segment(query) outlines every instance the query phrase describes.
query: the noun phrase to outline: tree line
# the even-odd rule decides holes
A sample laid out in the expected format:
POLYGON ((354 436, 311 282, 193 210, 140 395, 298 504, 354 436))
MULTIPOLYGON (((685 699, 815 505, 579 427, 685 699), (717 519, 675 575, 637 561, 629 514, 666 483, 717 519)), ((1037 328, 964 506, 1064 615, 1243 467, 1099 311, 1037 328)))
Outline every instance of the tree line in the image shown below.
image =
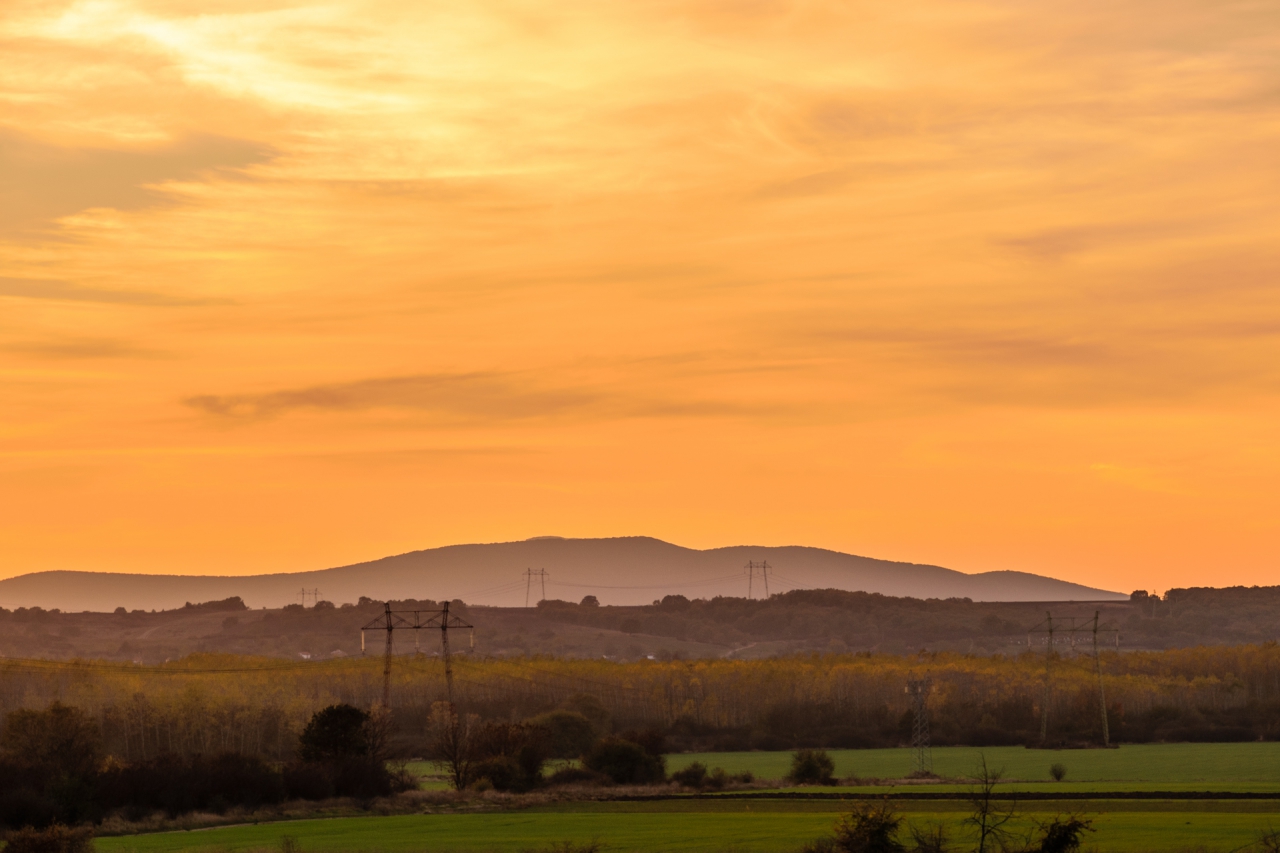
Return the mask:
MULTIPOLYGON (((1045 652, 1039 650, 1011 656, 818 654, 749 661, 723 660, 617 662, 544 658, 455 658, 457 708, 482 720, 525 720, 587 699, 600 731, 663 730, 672 749, 772 749, 891 746, 909 741, 911 705, 903 690, 908 679, 929 676, 934 686, 928 704, 935 744, 989 745, 1037 742, 1046 708, 1051 742, 1096 742, 1102 736, 1098 682, 1090 655, 1054 654, 1047 686, 1045 652)), ((302 664, 229 656, 194 656, 157 668, 75 662, 0 661, 0 716, 61 701, 95 719, 106 753, 130 762, 166 754, 187 755, 235 752, 274 761, 290 761, 303 728, 317 710, 336 703, 371 709, 382 696, 381 660, 369 658, 302 664)), ((1280 647, 1269 644, 1102 654, 1103 692, 1113 742, 1249 740, 1280 738, 1280 647)), ((435 703, 446 699, 441 661, 423 654, 396 657, 392 669, 392 741, 403 751, 421 753, 435 703)))

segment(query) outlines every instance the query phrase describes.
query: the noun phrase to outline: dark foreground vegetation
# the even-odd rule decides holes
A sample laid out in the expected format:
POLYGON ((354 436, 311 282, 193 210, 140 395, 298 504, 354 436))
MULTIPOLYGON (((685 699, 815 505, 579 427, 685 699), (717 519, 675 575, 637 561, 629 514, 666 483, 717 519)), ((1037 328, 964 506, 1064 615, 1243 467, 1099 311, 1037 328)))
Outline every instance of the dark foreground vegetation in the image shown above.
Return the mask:
MULTIPOLYGON (((1172 589, 1162 598, 1137 592, 1132 600, 1094 604, 976 603, 965 599, 923 600, 837 590, 798 590, 755 601, 741 598, 689 599, 673 594, 644 607, 600 606, 591 595, 580 602, 542 601, 535 608, 468 607, 456 600, 451 608, 477 626, 475 654, 488 657, 548 655, 619 660, 723 657, 762 658, 798 652, 907 654, 925 651, 1007 655, 1028 647, 1028 630, 1045 619, 1047 610, 1057 618, 1090 617, 1099 609, 1104 624, 1117 629, 1122 651, 1280 640, 1280 588, 1172 589)), ((76 657, 157 663, 196 653, 231 653, 316 660, 360 654, 360 628, 378 616, 383 604, 368 600, 336 606, 323 600, 312 607, 292 605, 281 610, 248 610, 238 598, 192 605, 164 612, 63 613, 38 608, 0 609, 0 653, 8 657, 73 658, 76 657)), ((397 601, 397 609, 431 609, 438 605, 431 601, 397 601)), ((1102 642, 1115 648, 1115 630, 1102 632, 1102 642)), ((414 645, 413 637, 402 636, 398 648, 408 652, 414 645)), ((435 650, 433 638, 423 637, 423 649, 435 650)), ((1043 635, 1031 637, 1032 646, 1043 647, 1043 635)))
POLYGON ((286 763, 269 762, 256 755, 232 752, 181 754, 169 752, 128 762, 106 752, 97 721, 77 708, 56 703, 44 710, 21 709, 8 714, 0 731, 0 824, 8 828, 61 826, 97 822, 113 811, 135 820, 156 811, 172 816, 195 811, 220 813, 234 807, 256 808, 290 799, 317 800, 343 796, 368 800, 417 783, 389 770, 385 758, 386 715, 367 713, 350 706, 332 706, 316 713, 299 735, 296 758, 286 763))

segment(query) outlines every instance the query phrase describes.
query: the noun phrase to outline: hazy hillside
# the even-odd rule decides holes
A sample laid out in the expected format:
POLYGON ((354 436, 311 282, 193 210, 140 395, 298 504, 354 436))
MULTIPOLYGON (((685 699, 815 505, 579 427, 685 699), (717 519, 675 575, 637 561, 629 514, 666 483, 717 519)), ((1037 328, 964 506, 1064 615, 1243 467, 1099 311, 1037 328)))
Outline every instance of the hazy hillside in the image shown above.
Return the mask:
MULTIPOLYGON (((1078 642, 1088 651, 1092 635, 1067 631, 1073 618, 1079 625, 1100 611, 1104 647, 1126 650, 1273 642, 1280 636, 1280 588, 1171 590, 1165 596, 1099 603, 1031 603, 909 599, 831 590, 797 591, 762 600, 719 598, 703 601, 668 595, 658 605, 615 606, 546 601, 537 606, 508 608, 455 605, 452 610, 475 626, 474 648, 462 631, 454 650, 486 657, 537 655, 622 660, 645 658, 762 658, 800 652, 856 652, 909 653, 924 650, 978 654, 1044 652, 1045 632, 1032 630, 1052 611, 1064 655, 1078 642)), ((361 628, 381 617, 382 603, 249 610, 237 598, 160 612, 74 613, 29 609, 0 612, 0 657, 98 658, 155 663, 198 652, 320 658, 360 655, 361 628)), ((397 654, 439 652, 439 632, 400 631, 393 637, 397 654)), ((396 601, 396 609, 434 609, 433 601, 396 601)), ((381 654, 384 636, 375 629, 370 638, 370 654, 381 654)))
MULTIPOLYGON (((474 604, 523 605, 526 594, 525 569, 546 569, 546 597, 577 601, 590 593, 606 604, 640 605, 674 592, 693 598, 747 595, 749 582, 743 567, 750 561, 770 564, 769 592, 803 588, 829 588, 923 598, 968 598, 978 601, 1053 601, 1123 599, 1124 595, 1021 572, 964 573, 936 566, 886 561, 815 548, 738 546, 698 551, 646 537, 599 539, 565 539, 549 537, 518 542, 447 546, 319 571, 236 577, 157 575, 75 572, 38 572, 0 581, 0 606, 58 608, 64 610, 169 609, 196 602, 239 596, 252 608, 277 607, 299 601, 300 588, 319 589, 321 598, 340 604, 366 597, 377 599, 461 599, 474 604)), ((763 595, 763 581, 756 577, 754 596, 763 595)), ((541 583, 536 581, 532 601, 541 598, 541 583)))

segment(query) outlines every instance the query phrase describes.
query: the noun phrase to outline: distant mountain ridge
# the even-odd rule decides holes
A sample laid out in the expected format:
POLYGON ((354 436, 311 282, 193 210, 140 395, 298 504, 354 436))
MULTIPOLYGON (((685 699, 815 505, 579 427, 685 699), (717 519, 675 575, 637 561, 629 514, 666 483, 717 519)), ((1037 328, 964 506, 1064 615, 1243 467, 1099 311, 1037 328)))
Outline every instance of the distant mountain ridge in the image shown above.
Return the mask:
MULTIPOLYGON (((57 571, 38 572, 0 580, 0 606, 58 608, 65 611, 128 609, 168 609, 196 602, 239 596, 252 608, 275 607, 298 602, 300 589, 319 589, 319 598, 342 604, 365 596, 375 599, 461 599, 472 604, 516 606, 541 598, 542 579, 524 577, 526 569, 546 569, 546 597, 576 601, 591 593, 605 604, 647 604, 668 594, 684 594, 687 598, 748 595, 747 562, 769 563, 769 592, 798 588, 832 588, 920 598, 968 598, 978 601, 1071 601, 1124 599, 1125 595, 1024 572, 1002 571, 968 574, 937 566, 887 561, 805 546, 734 546, 702 550, 686 548, 649 537, 574 539, 540 537, 516 542, 456 545, 411 552, 351 565, 313 571, 242 576, 197 576, 57 571)), ((761 597, 765 580, 757 573, 750 592, 761 597)))

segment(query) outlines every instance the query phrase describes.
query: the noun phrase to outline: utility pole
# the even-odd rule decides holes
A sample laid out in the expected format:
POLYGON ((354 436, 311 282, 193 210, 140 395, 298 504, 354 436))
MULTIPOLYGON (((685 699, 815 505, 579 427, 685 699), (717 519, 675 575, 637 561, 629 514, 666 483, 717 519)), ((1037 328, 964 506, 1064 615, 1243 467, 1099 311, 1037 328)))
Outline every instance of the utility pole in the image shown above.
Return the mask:
POLYGON ((1102 674, 1098 642, 1098 638, 1100 611, 1095 611, 1092 630, 1093 652, 1099 694, 1103 741, 1104 747, 1109 747, 1109 726, 1102 674))
POLYGON ((1093 667, 1097 683, 1102 729, 1103 746, 1109 746, 1109 723, 1107 716, 1104 685, 1102 675, 1098 637, 1100 631, 1115 631, 1117 649, 1119 649, 1119 628, 1101 623, 1099 610, 1091 618, 1077 617, 1062 617, 1055 621, 1051 613, 1046 613, 1046 619, 1028 632, 1028 645, 1030 649, 1032 633, 1046 632, 1045 680, 1041 719, 1040 744, 1046 744, 1048 732, 1049 711, 1052 695, 1052 680, 1056 633, 1068 633, 1073 651, 1077 649, 1075 636, 1080 632, 1091 633, 1092 645, 1093 667))
POLYGON ((912 741, 912 747, 915 752, 915 775, 919 776, 932 775, 930 736, 927 707, 928 696, 931 690, 931 679, 927 677, 922 679, 908 679, 906 691, 912 698, 914 715, 912 741))
POLYGON ((546 600, 546 584, 547 572, 544 567, 537 570, 527 569, 524 574, 526 578, 526 607, 529 607, 529 602, 533 579, 538 578, 541 584, 541 600, 546 600))
POLYGON ((1049 709, 1051 698, 1051 676, 1052 661, 1054 650, 1054 631, 1052 614, 1047 612, 1047 627, 1048 633, 1046 649, 1045 680, 1042 704, 1040 743, 1044 744, 1047 738, 1049 709))
POLYGON ((450 614, 449 604, 446 600, 439 610, 394 611, 389 602, 384 604, 384 615, 361 628, 361 652, 366 652, 365 632, 369 630, 385 630, 382 703, 385 708, 390 708, 391 667, 393 652, 393 632, 398 629, 415 631, 415 646, 418 631, 426 629, 440 629, 448 701, 452 707, 454 701, 453 690, 453 676, 448 632, 450 628, 464 628, 470 631, 470 646, 474 649, 474 626, 459 617, 450 614))
POLYGON ((769 596, 768 583, 768 572, 771 567, 766 561, 757 562, 749 561, 745 567, 745 572, 748 577, 748 599, 753 599, 753 583, 755 575, 757 571, 761 574, 764 586, 766 600, 769 596))

